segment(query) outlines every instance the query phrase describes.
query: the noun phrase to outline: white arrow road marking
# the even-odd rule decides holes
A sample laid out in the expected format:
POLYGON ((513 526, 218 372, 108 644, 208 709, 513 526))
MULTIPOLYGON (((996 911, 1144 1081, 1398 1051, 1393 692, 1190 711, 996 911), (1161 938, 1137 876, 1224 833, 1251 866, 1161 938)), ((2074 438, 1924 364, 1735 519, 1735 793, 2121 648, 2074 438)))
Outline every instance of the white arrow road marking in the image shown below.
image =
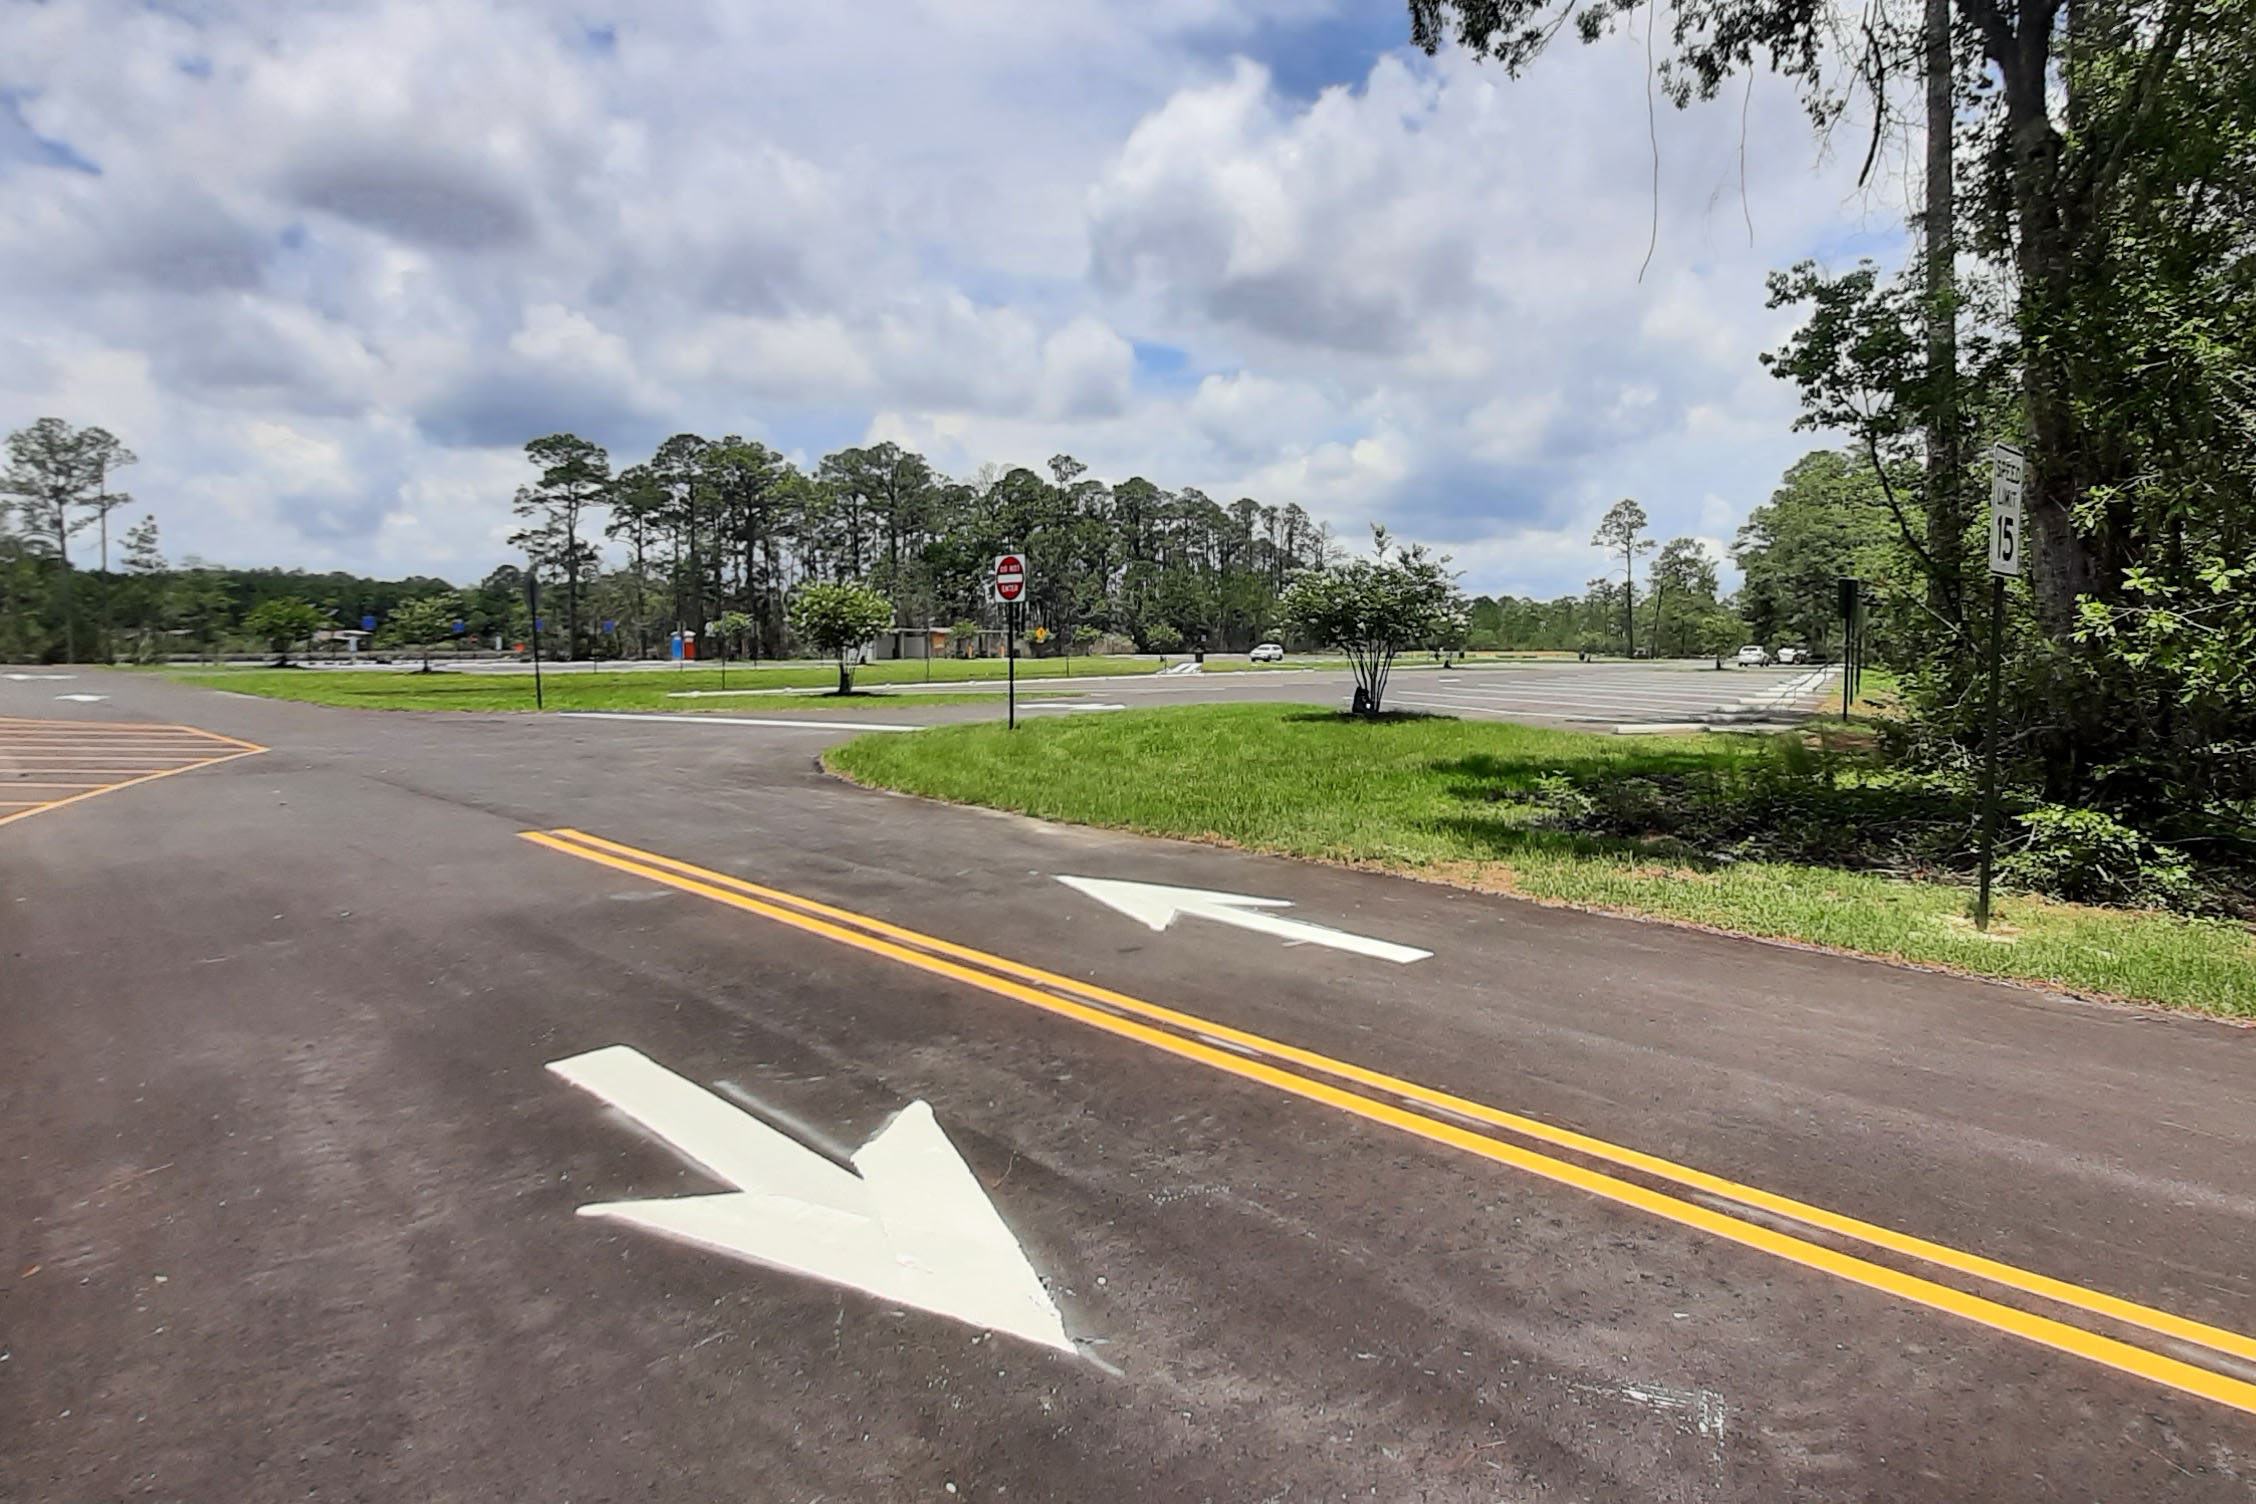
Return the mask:
POLYGON ((1056 1308, 1016 1241, 924 1102, 914 1101, 853 1156, 851 1172, 631 1048, 617 1045, 551 1063, 547 1068, 656 1133, 694 1163, 739 1190, 728 1193, 584 1205, 578 1214, 625 1222, 712 1249, 1073 1353, 1056 1308))
POLYGON ((105 701, 110 697, 105 695, 84 693, 73 693, 54 696, 56 700, 80 703, 95 703, 105 701))
POLYGON ((1166 930, 1178 915, 1188 915, 1272 935, 1293 943, 1314 943, 1403 965, 1429 957, 1433 952, 1268 913, 1263 910, 1290 907, 1290 901, 1145 883, 1060 875, 1058 880, 1160 932, 1166 930))

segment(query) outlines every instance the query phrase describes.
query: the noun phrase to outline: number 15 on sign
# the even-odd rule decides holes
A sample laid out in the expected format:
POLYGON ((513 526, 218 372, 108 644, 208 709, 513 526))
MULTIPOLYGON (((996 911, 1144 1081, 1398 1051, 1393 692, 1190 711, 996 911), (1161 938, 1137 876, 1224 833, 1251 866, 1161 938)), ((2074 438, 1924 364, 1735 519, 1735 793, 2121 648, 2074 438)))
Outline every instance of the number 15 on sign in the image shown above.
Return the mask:
POLYGON ((1992 448, 1993 478, 1990 515, 1990 573, 1999 576, 2018 576, 2021 572, 2021 559, 2024 547, 2023 494, 2025 475, 2025 458, 2019 447, 2000 443, 1992 448))

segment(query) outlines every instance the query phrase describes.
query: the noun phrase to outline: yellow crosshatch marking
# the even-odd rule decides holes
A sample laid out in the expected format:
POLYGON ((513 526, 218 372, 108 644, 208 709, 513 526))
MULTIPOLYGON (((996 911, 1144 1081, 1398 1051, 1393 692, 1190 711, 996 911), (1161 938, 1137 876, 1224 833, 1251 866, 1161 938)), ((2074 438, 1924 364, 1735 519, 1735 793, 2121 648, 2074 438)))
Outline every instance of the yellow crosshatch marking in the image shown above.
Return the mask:
POLYGON ((61 806, 170 775, 260 753, 268 749, 246 741, 181 725, 0 718, 0 827, 61 806))

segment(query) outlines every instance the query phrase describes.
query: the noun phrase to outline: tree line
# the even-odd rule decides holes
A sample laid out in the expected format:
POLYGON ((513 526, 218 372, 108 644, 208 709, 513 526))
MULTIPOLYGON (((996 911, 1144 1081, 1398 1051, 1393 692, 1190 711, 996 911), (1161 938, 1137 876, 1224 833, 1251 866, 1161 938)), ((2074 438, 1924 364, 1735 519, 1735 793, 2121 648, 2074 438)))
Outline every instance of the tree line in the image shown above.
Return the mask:
MULTIPOLYGON (((375 647, 519 646, 535 635, 527 569, 545 579, 540 634, 557 657, 662 654, 672 633, 690 630, 737 655, 777 658, 810 646, 790 621, 789 600, 810 583, 864 582, 892 603, 892 626, 964 631, 992 619, 983 579, 992 556, 1015 549, 1032 565, 1025 628, 1041 642, 1083 650, 1104 637, 1147 651, 1236 650, 1293 632, 1278 602, 1295 573, 1340 562, 1342 550, 1301 508, 1240 500, 1225 508, 1192 488, 1170 492, 1140 478, 1105 486, 1063 454, 1041 472, 990 467, 964 482, 942 477, 922 457, 891 443, 839 450, 805 473, 757 442, 675 435, 647 460, 615 471, 603 448, 565 433, 526 446, 537 476, 515 497, 526 564, 503 564, 464 589, 429 575, 382 581, 353 574, 167 563, 151 516, 121 530, 113 557, 106 523, 131 498, 108 483, 132 455, 103 430, 44 420, 10 438, 11 463, 0 492, 17 503, 0 511, 0 658, 150 657, 302 644, 313 632, 377 621, 375 647), (72 563, 71 543, 94 532, 94 570, 72 563)), ((1857 455, 1818 450, 1795 465, 1770 501, 1756 509, 1731 552, 1746 580, 1735 596, 1720 592, 1718 561, 1696 537, 1655 540, 1636 501, 1616 503, 1592 541, 1621 567, 1558 599, 1473 596, 1455 648, 1690 657, 1725 653, 1744 640, 1828 650, 1838 642, 1836 576, 1886 574, 1887 512, 1857 455)))
POLYGON ((1190 487, 1171 491, 1141 477, 1106 485, 1068 454, 1053 457, 1044 469, 987 467, 968 480, 950 479, 918 454, 890 441, 836 451, 805 472, 764 444, 737 436, 674 435, 645 460, 616 469, 604 447, 572 434, 555 434, 525 446, 538 477, 518 492, 513 506, 526 525, 511 538, 553 586, 565 655, 652 653, 671 631, 699 631, 731 612, 747 618, 750 653, 781 657, 790 645, 788 602, 807 583, 865 582, 893 603, 895 627, 944 627, 989 616, 985 580, 993 557, 1017 551, 1030 566, 1023 625, 1042 639, 1069 644, 1112 633, 1147 651, 1243 649, 1276 627, 1278 595, 1293 572, 1322 565, 1336 553, 1328 532, 1296 505, 1271 506, 1246 497, 1225 505, 1190 487), (598 539, 610 542, 621 561, 606 569, 598 539))

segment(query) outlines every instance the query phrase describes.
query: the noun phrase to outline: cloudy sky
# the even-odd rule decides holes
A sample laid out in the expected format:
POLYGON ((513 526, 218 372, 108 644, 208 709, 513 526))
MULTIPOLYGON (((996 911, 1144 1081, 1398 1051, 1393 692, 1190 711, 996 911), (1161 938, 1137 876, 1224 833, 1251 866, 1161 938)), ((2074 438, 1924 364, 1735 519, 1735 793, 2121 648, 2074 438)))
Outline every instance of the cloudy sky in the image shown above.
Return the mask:
POLYGON ((1898 206, 1854 191, 1855 162, 1823 154, 1780 81, 1682 115, 1660 106, 1659 241, 1641 283, 1654 200, 1642 37, 1560 47, 1525 78, 1411 51, 1397 0, 722 0, 571 6, 485 0, 0 0, 0 426, 49 414, 110 427, 142 456, 124 479, 178 557, 474 579, 503 558, 524 439, 570 428, 633 460, 671 431, 744 432, 807 462, 840 445, 894 437, 953 473, 1074 453, 1101 475, 1300 504, 1351 536, 1375 519, 1451 550, 1472 589, 1559 593, 1598 571, 1588 531, 1613 498, 1639 497, 1661 531, 1724 539, 1811 437, 1791 432, 1792 396, 1756 365, 1789 317, 1763 309, 1762 273, 1800 258, 1899 257, 1898 206))

